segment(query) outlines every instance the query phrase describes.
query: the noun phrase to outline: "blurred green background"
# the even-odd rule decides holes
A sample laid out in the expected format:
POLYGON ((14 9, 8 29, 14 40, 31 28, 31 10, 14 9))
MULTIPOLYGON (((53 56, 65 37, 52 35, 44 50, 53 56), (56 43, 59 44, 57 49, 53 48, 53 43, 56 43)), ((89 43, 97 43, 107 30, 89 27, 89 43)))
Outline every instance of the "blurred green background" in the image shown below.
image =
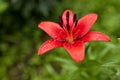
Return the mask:
POLYGON ((120 0, 0 0, 0 80, 120 80, 120 0), (50 21, 58 22, 58 18, 63 12, 63 11, 67 9, 69 9, 73 10, 73 12, 77 14, 78 19, 83 16, 90 13, 96 13, 99 15, 98 19, 94 25, 91 30, 99 31, 104 33, 110 36, 111 38, 111 42, 96 42, 86 43, 86 49, 85 58, 83 62, 79 63, 74 62, 69 55, 63 48, 59 48, 52 50, 41 56, 37 56, 37 51, 39 47, 42 43, 50 38, 44 31, 40 30, 37 26, 39 22, 47 20, 50 21))

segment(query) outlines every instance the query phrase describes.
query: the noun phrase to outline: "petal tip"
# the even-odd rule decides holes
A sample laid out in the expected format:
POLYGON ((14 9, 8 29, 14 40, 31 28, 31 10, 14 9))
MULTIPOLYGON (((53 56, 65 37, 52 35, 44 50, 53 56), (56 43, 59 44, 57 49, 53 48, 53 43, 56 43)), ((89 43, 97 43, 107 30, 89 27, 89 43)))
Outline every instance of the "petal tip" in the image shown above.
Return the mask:
POLYGON ((92 13, 90 14, 96 17, 98 17, 98 14, 96 13, 92 13))
POLYGON ((93 14, 93 15, 97 21, 98 15, 99 14, 94 13, 93 14))
POLYGON ((43 22, 41 22, 38 24, 38 28, 40 28, 41 27, 41 23, 43 22))
POLYGON ((43 26, 40 26, 44 24, 44 22, 40 22, 38 25, 39 28, 43 26))
POLYGON ((38 54, 37 55, 39 56, 43 54, 40 50, 38 50, 38 54))
POLYGON ((103 41, 110 42, 111 40, 112 39, 108 36, 104 34, 104 36, 105 40, 103 41))
POLYGON ((72 10, 68 10, 70 9, 63 11, 65 12, 72 12, 72 10))
POLYGON ((36 55, 40 56, 42 54, 39 53, 36 55))
POLYGON ((110 42, 111 40, 109 36, 107 41, 110 42))
POLYGON ((83 58, 73 60, 76 62, 79 63, 83 61, 84 60, 84 56, 83 58))
POLYGON ((97 20, 98 16, 98 14, 96 13, 90 13, 89 16, 93 18, 94 20, 95 18, 95 22, 97 20))

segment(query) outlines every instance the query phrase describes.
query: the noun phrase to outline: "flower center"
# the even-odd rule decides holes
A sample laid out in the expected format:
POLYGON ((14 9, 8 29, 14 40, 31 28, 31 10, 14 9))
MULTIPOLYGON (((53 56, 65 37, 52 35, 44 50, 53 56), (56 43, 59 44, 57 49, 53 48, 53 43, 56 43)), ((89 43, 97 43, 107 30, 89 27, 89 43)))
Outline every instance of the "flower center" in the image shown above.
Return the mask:
POLYGON ((72 44, 74 43, 73 32, 73 30, 76 26, 77 25, 76 14, 71 14, 68 10, 68 13, 67 11, 64 18, 64 20, 62 16, 59 17, 60 21, 60 26, 63 28, 67 35, 66 41, 67 41, 72 44))
POLYGON ((67 41, 72 44, 74 43, 74 40, 72 35, 70 36, 68 36, 67 41))

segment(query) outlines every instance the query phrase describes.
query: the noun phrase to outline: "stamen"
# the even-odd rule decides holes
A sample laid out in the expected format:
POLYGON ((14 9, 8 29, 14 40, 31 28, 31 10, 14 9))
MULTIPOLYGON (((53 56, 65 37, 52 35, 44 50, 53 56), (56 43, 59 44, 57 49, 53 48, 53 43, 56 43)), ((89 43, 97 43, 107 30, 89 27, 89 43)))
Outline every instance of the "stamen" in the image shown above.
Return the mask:
POLYGON ((69 24, 66 24, 67 31, 71 30, 70 29, 70 28, 69 24))
POLYGON ((59 22, 60 27, 63 27, 63 25, 59 22))
POLYGON ((61 16, 59 16, 59 23, 62 28, 63 26, 63 21, 61 16))
POLYGON ((69 21, 69 15, 70 17, 69 12, 66 12, 66 23, 67 21, 66 27, 68 31, 70 30, 69 21))
POLYGON ((73 27, 76 27, 78 22, 78 20, 75 21, 75 26, 73 27))
POLYGON ((76 14, 74 14, 73 18, 73 22, 77 21, 76 20, 76 14))
POLYGON ((66 19, 69 19, 69 12, 67 12, 66 15, 66 19))
POLYGON ((68 25, 69 23, 69 12, 66 13, 66 19, 68 25))

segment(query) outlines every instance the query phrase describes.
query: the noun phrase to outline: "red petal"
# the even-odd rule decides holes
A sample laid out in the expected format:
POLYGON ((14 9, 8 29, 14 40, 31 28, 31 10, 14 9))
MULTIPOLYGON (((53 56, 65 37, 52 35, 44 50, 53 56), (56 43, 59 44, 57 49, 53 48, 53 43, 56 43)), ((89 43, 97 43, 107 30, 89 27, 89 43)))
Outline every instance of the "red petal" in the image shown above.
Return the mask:
POLYGON ((40 46, 38 53, 38 55, 41 55, 50 50, 55 48, 63 46, 62 45, 62 43, 55 40, 49 40, 45 42, 40 46))
POLYGON ((65 37, 65 34, 63 30, 59 25, 59 24, 53 22, 45 21, 46 22, 42 22, 37 26, 43 30, 50 36, 54 39, 61 40, 65 39, 66 35, 65 37))
POLYGON ((73 44, 66 43, 65 42, 64 47, 75 61, 78 62, 82 61, 84 58, 84 54, 85 48, 84 47, 84 43, 80 41, 78 41, 73 44))
POLYGON ((70 10, 65 10, 63 13, 62 17, 63 23, 65 26, 67 23, 66 16, 68 12, 69 14, 69 24, 71 28, 73 24, 73 19, 74 15, 72 11, 70 10))
POLYGON ((89 14, 85 16, 78 20, 78 23, 75 29, 74 30, 74 38, 79 38, 86 34, 90 29, 95 22, 97 18, 98 15, 93 13, 91 14, 89 14))
POLYGON ((81 40, 85 42, 94 41, 110 41, 110 38, 106 35, 100 32, 88 32, 81 40))

